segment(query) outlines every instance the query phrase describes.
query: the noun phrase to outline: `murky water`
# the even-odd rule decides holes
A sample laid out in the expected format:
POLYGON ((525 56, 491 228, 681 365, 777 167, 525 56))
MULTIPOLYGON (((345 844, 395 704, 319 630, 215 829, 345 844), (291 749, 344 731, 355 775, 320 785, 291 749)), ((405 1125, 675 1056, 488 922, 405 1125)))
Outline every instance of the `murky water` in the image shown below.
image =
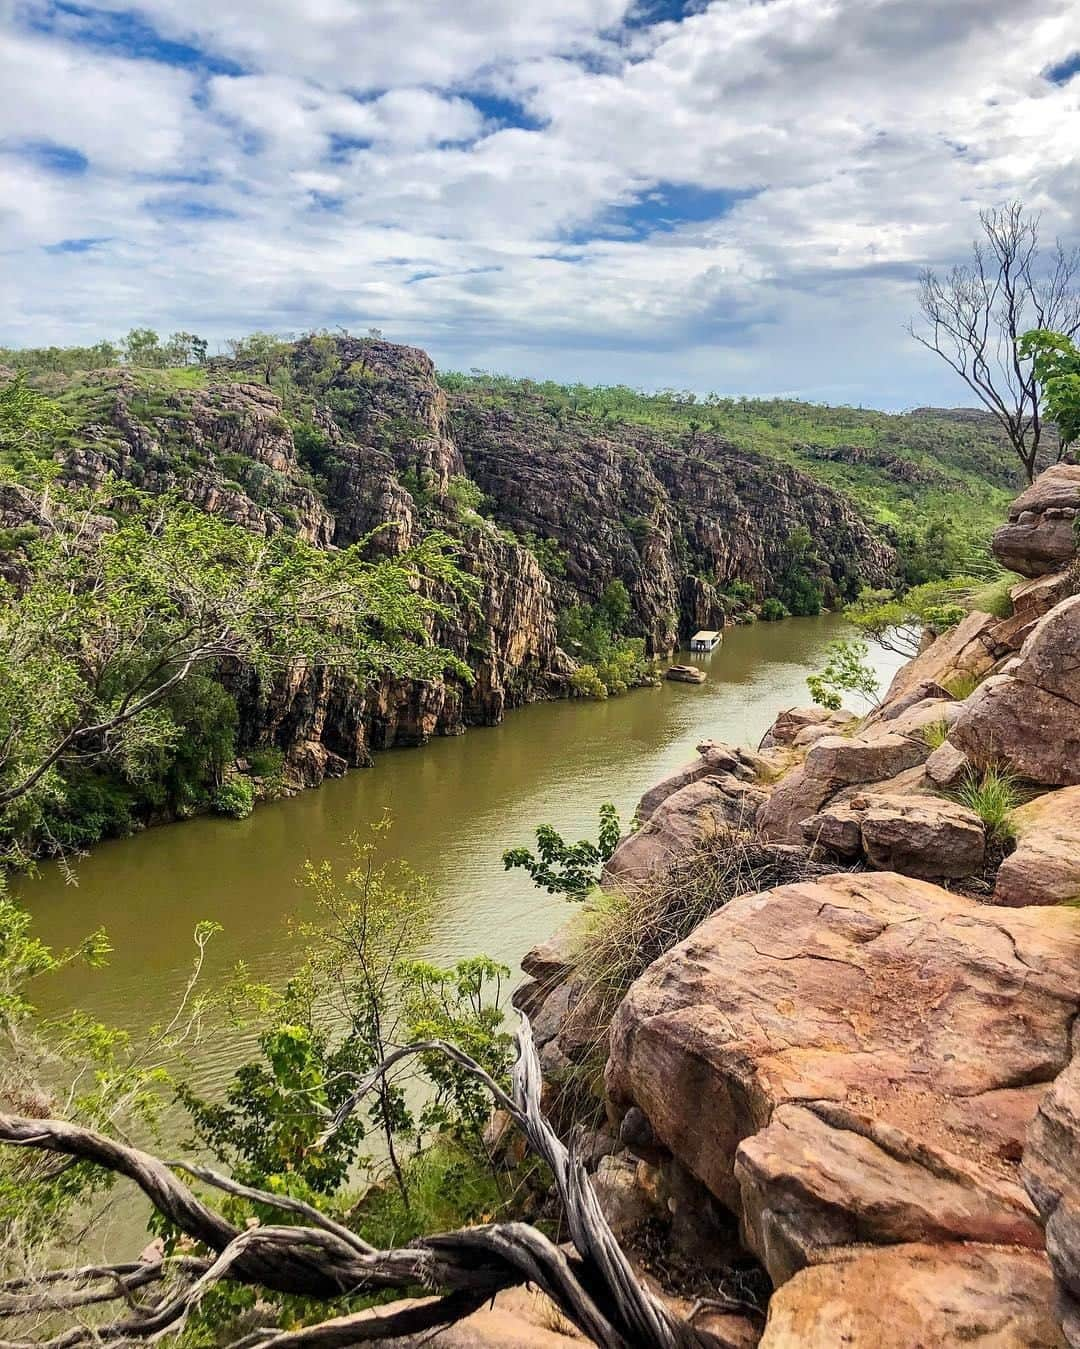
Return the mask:
MULTIPOLYGON (((378 756, 375 765, 300 796, 262 806, 245 822, 207 817, 103 844, 77 865, 77 885, 68 884, 55 866, 21 887, 41 938, 67 947, 98 926, 106 928, 115 950, 105 971, 73 966, 35 988, 36 1002, 48 1014, 79 1006, 102 1020, 138 1031, 171 1015, 190 971, 194 923, 211 918, 225 929, 212 944, 204 976, 210 983, 242 958, 255 978, 279 982, 300 960, 287 920, 304 915, 305 897, 295 881, 305 859, 348 859, 350 837, 389 810, 395 822, 384 848, 429 877, 436 904, 427 956, 445 962, 483 951, 515 968, 525 950, 559 926, 565 904, 534 889, 524 872, 504 872, 500 855, 509 846, 530 841, 533 828, 544 821, 575 838, 595 834, 598 807, 610 799, 626 821, 643 790, 693 755, 695 743, 709 737, 754 746, 781 707, 807 702, 805 675, 821 665, 824 645, 845 630, 841 618, 826 616, 729 630, 723 646, 706 656, 683 657, 708 668, 709 680, 700 687, 669 682, 600 703, 579 701, 539 704, 510 713, 501 726, 378 756)), ((229 1039, 201 1044, 199 1080, 210 1087, 226 1079, 243 1047, 229 1039)), ((877 651, 885 678, 900 661, 877 651)))

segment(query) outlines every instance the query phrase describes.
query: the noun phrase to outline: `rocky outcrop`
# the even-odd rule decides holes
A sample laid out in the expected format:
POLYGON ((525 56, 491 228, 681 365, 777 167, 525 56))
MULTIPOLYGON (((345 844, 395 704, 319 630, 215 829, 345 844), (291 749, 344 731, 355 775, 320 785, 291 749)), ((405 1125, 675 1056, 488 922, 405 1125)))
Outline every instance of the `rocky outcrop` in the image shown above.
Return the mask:
POLYGON ((1044 1096, 1029 1133, 1023 1160, 1023 1180, 1046 1226, 1046 1248, 1058 1284, 1065 1333, 1072 1349, 1080 1345, 1080 1162, 1080 1057, 1076 1057, 1044 1096))
POLYGON ((757 820, 758 831, 768 841, 793 844, 803 842, 803 824, 843 789, 869 783, 882 783, 924 763, 930 752, 927 742, 919 735, 905 735, 884 727, 875 727, 865 734, 850 737, 831 735, 818 739, 807 752, 804 762, 781 779, 761 808, 757 820))
POLYGON ((980 818, 970 810, 952 801, 930 797, 860 794, 845 802, 829 804, 825 810, 803 822, 802 829, 807 842, 835 853, 849 862, 862 858, 869 867, 924 878, 959 878, 982 872, 985 854, 985 833, 980 818))
POLYGON ((1070 903, 1080 903, 1080 788, 1075 786, 1043 795, 1011 812, 1011 824, 1016 834, 1016 848, 1002 863, 997 874, 993 896, 994 903, 1012 906, 1070 903))
POLYGON ((1080 511, 1080 466, 1061 464, 1047 469, 1010 507, 1008 522, 995 533, 993 540, 994 553, 1003 566, 1026 577, 1038 577, 1061 570, 1077 553, 1076 519, 1080 511))
POLYGON ((856 594, 856 570, 867 584, 885 584, 895 570, 895 556, 842 499, 808 476, 712 435, 698 433, 688 441, 664 436, 644 426, 597 421, 548 405, 541 395, 515 389, 491 404, 466 392, 452 398, 450 427, 468 471, 491 500, 496 518, 523 537, 532 533, 554 542, 566 557, 566 582, 576 594, 596 599, 615 576, 627 584, 641 633, 655 652, 669 650, 678 630, 686 637, 699 627, 722 628, 726 614, 719 587, 735 579, 752 585, 758 599, 776 591, 777 581, 789 559, 789 541, 796 529, 809 529, 822 560, 818 575, 827 603, 856 594))
POLYGON ((751 831, 758 811, 766 799, 765 790, 730 773, 706 776, 671 793, 651 813, 642 827, 622 840, 605 866, 602 878, 604 888, 632 892, 660 879, 677 864, 699 852, 718 836, 735 831, 751 831))
POLYGON ((635 819, 641 823, 648 821, 660 805, 677 791, 707 777, 729 774, 749 783, 760 774, 769 770, 769 761, 762 756, 717 741, 707 741, 697 746, 697 757, 660 781, 642 795, 635 812, 635 819))
POLYGON ((974 1245, 939 1245, 911 1244, 873 1250, 847 1249, 829 1262, 805 1269, 773 1295, 761 1349, 928 1349, 958 1345, 982 1349, 1064 1349, 1064 1342, 1050 1310, 1052 1293, 1046 1258, 1035 1252, 974 1245))
POLYGON ((1080 785, 1080 596, 1074 596, 1056 605, 1037 622, 1007 670, 984 681, 966 702, 948 738, 979 768, 1001 762, 1032 782, 1051 786, 1080 785))
POLYGON ((894 706, 920 685, 935 685, 946 689, 960 681, 981 678, 990 672, 1002 653, 996 635, 998 623, 991 615, 974 611, 896 673, 883 701, 886 706, 894 706))
POLYGON ((759 748, 764 749, 789 746, 806 745, 825 734, 835 734, 853 726, 858 720, 855 714, 845 709, 833 711, 819 706, 790 708, 780 713, 762 739, 759 748))

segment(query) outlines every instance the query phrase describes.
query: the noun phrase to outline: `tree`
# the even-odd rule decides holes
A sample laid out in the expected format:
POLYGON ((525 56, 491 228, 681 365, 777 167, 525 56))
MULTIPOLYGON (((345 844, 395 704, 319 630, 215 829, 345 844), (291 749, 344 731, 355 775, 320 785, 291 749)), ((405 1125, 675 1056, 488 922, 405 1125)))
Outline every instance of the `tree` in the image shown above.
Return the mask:
POLYGON ((845 609, 845 616, 864 634, 884 649, 910 659, 919 654, 923 634, 928 631, 937 636, 960 622, 967 612, 961 599, 980 584, 977 579, 960 577, 944 582, 932 582, 916 587, 899 597, 887 591, 865 591, 857 601, 845 609))
POLYGON ((922 325, 909 324, 912 337, 942 358, 962 379, 1002 427, 1030 483, 1034 479, 1043 441, 1040 376, 1031 355, 1020 341, 1029 329, 1051 329, 1069 339, 1080 330, 1079 250, 1066 251, 1059 240, 1046 255, 1040 247, 1040 216, 1028 213, 1017 201, 979 213, 984 239, 974 242, 972 263, 953 267, 944 278, 929 268, 921 275, 919 297, 922 325))
POLYGON ((270 333, 258 331, 243 338, 228 340, 227 345, 232 357, 239 365, 250 365, 257 368, 264 383, 270 386, 277 371, 287 360, 290 349, 289 344, 270 333))
POLYGON ((584 839, 569 845, 551 825, 540 825, 535 832, 538 846, 536 855, 526 847, 509 848, 503 855, 504 870, 520 868, 526 870, 536 886, 550 893, 562 894, 572 899, 582 899, 598 884, 601 866, 611 857, 620 839, 622 829, 613 803, 603 803, 600 808, 598 842, 584 839))
POLYGON ((1062 333, 1038 329, 1026 333, 1021 340, 1021 355, 1032 361, 1036 378, 1042 387, 1045 413, 1056 423, 1063 451, 1080 438, 1080 350, 1071 338, 1062 333))
POLYGON ((831 710, 839 710, 843 693, 853 693, 876 707, 880 701, 878 695, 879 681, 868 661, 869 648, 866 642, 859 639, 841 639, 828 644, 826 664, 821 671, 808 677, 806 681, 814 703, 831 710))
POLYGON ((401 557, 367 561, 363 542, 341 551, 320 551, 283 532, 267 540, 171 498, 151 498, 117 482, 92 490, 68 490, 51 483, 33 487, 0 478, 6 513, 24 519, 34 534, 23 546, 18 581, 0 583, 0 827, 17 836, 29 810, 64 789, 58 772, 67 762, 108 761, 135 768, 177 730, 161 704, 191 674, 240 665, 267 679, 287 668, 331 666, 360 681, 388 673, 403 677, 437 678, 448 669, 468 679, 467 667, 431 642, 427 631, 434 617, 450 615, 448 603, 428 597, 433 589, 450 597, 471 591, 472 584, 453 563, 449 539, 434 533, 401 557))
POLYGON ((166 364, 166 353, 160 342, 159 335, 154 330, 147 328, 133 328, 122 341, 121 346, 126 363, 133 366, 160 368, 166 364))
POLYGON ((8 452, 17 457, 44 449, 66 425, 66 418, 56 403, 37 392, 27 384, 25 374, 21 373, 0 388, 0 453, 8 452))

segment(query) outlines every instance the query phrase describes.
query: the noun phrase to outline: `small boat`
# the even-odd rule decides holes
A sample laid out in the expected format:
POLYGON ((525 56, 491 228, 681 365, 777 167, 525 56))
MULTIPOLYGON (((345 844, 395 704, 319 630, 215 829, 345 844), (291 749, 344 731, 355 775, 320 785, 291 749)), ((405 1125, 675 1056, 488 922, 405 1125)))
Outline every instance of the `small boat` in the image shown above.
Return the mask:
POLYGON ((715 630, 700 630, 691 637, 690 647, 692 651, 708 652, 714 650, 723 640, 722 632, 715 630))
POLYGON ((691 665, 680 665, 672 665, 666 672, 666 679, 674 681, 695 684, 701 684, 705 682, 707 677, 705 672, 699 668, 691 665))

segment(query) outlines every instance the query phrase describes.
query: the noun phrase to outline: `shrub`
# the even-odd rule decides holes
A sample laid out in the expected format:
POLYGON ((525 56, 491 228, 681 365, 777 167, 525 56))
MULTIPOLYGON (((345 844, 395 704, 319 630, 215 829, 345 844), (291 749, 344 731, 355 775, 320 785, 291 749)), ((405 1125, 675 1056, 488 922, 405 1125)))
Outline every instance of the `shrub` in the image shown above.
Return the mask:
POLYGON ((608 695, 607 688, 600 678, 595 666, 591 664, 583 664, 570 677, 570 685, 573 690, 583 696, 596 699, 605 699, 608 695))
POLYGON ((768 597, 763 602, 760 609, 760 616, 764 621, 773 622, 781 620, 789 616, 789 612, 785 605, 778 599, 774 597, 768 597))
POLYGON ((806 682, 815 703, 831 710, 838 710, 842 704, 842 695, 848 692, 853 693, 875 706, 879 703, 878 691, 879 682, 873 669, 867 664, 868 645, 859 639, 833 641, 827 648, 827 662, 821 671, 808 677, 806 682))
POLYGON ((1004 619, 1012 616, 1013 608, 1010 592, 1016 581, 1013 575, 1003 575, 992 583, 969 591, 965 594, 966 609, 987 613, 997 618, 1004 619))
POLYGON ((277 776, 281 773, 284 762, 284 754, 280 749, 274 746, 252 748, 247 755, 251 775, 260 778, 277 776))
POLYGON ((955 794, 955 799, 978 815, 985 825, 988 838, 997 843, 1006 843, 1016 838, 1010 815, 1023 799, 1017 778, 1009 769, 993 766, 986 769, 981 776, 971 771, 955 794))
POLYGON ((450 477, 444 496, 456 518, 461 519, 471 514, 480 513, 487 502, 485 495, 479 486, 466 476, 461 474, 450 477))
POLYGON ((255 802, 255 788, 250 778, 238 776, 230 779, 219 787, 212 798, 213 807, 216 813, 239 819, 245 818, 252 813, 255 802))

